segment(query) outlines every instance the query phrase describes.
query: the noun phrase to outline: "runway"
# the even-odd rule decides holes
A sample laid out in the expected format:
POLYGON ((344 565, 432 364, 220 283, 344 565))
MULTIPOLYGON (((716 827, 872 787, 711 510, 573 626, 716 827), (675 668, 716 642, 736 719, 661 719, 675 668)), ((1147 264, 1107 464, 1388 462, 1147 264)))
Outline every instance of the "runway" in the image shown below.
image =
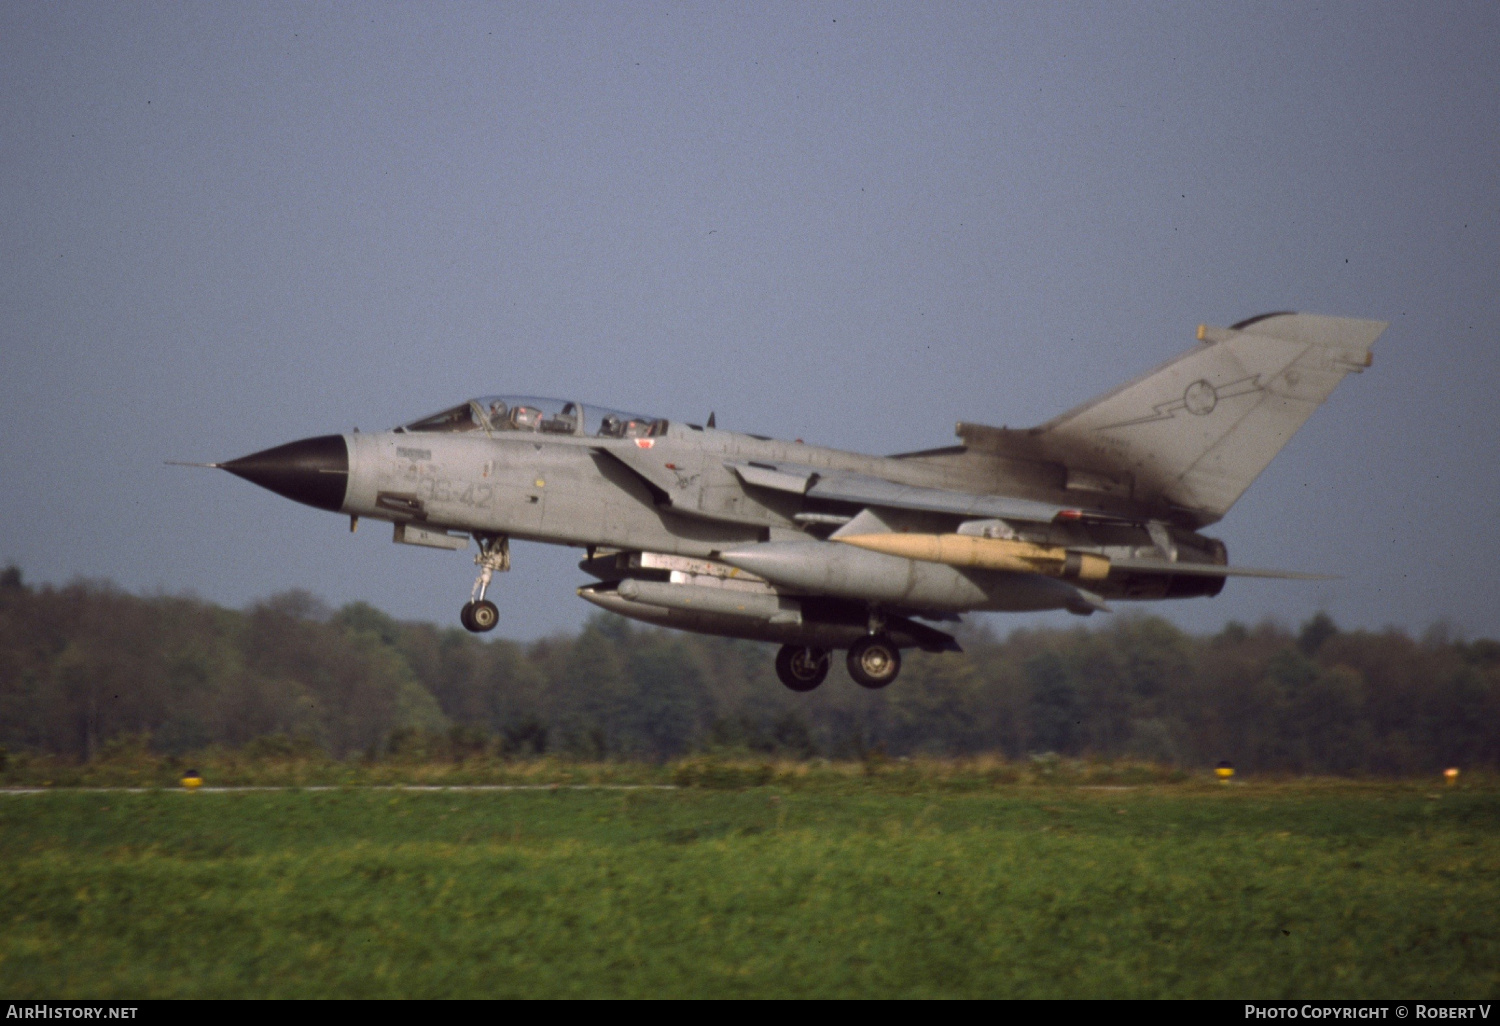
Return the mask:
POLYGON ((437 792, 513 792, 536 791, 653 791, 680 790, 677 785, 663 784, 517 784, 513 785, 349 785, 205 786, 190 790, 179 786, 157 787, 80 787, 0 788, 0 796, 21 796, 58 793, 179 793, 184 794, 306 791, 311 792, 362 791, 437 792))

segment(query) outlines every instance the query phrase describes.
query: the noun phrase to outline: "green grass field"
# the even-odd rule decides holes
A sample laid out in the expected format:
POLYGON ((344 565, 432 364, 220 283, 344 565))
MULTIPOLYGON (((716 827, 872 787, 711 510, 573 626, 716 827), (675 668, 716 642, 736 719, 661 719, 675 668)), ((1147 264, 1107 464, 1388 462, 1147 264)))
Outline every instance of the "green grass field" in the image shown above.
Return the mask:
POLYGON ((0 798, 0 993, 15 997, 906 996, 1149 997, 1497 997, 1500 986, 1500 788, 1337 783, 1161 784, 1122 789, 1021 785, 963 787, 852 774, 734 789, 402 792, 364 789, 219 793, 66 791, 0 798))

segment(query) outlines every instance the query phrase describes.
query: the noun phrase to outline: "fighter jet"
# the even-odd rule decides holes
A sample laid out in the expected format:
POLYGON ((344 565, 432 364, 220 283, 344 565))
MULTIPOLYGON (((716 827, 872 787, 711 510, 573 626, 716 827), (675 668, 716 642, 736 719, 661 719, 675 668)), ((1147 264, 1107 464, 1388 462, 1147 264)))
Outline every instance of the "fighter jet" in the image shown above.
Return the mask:
POLYGON ((845 650, 849 675, 864 688, 883 688, 897 679, 903 650, 956 651, 956 639, 939 627, 969 611, 1064 610, 1086 616, 1117 602, 1215 596, 1229 577, 1314 577, 1305 573, 1230 567, 1224 543, 1199 532, 1221 518, 1346 374, 1367 368, 1384 322, 1275 312, 1222 328, 1199 326, 1196 346, 1178 357, 1037 427, 1019 429, 958 422, 956 446, 881 457, 716 428, 712 414, 702 426, 560 399, 488 394, 388 431, 324 435, 285 444, 215 466, 300 503, 350 517, 391 522, 394 542, 456 551, 475 541, 479 574, 459 621, 476 634, 496 628, 500 611, 487 597, 493 574, 510 568, 510 539, 574 546, 587 552, 579 567, 593 579, 577 595, 610 612, 666 627, 780 644, 775 670, 786 687, 804 693, 824 682, 835 650, 845 650))

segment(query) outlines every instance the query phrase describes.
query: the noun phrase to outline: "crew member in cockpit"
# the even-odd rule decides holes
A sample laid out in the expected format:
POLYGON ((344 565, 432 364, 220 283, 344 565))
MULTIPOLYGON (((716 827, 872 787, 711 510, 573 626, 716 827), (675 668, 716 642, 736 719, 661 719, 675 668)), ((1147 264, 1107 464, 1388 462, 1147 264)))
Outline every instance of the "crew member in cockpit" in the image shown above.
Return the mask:
POLYGON ((541 410, 531 406, 518 405, 511 410, 510 417, 510 424, 513 429, 525 431, 538 431, 542 423, 543 415, 541 410))

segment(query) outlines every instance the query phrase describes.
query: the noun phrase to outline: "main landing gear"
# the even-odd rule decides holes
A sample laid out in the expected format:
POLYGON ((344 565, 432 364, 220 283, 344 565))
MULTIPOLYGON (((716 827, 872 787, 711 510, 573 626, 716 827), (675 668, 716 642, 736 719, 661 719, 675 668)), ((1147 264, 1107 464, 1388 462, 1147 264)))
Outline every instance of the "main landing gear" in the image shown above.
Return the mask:
MULTIPOLYGON (((846 665, 851 678, 862 687, 873 690, 884 688, 893 682, 900 672, 901 662, 899 649, 885 634, 862 637, 849 648, 846 665)), ((778 652, 775 663, 778 678, 789 689, 796 692, 810 692, 822 684, 828 674, 831 662, 830 653, 823 649, 794 645, 784 645, 778 652)))
POLYGON ((498 622, 499 616, 497 605, 484 598, 494 572, 504 572, 510 569, 509 539, 503 536, 482 535, 476 534, 475 539, 479 547, 479 552, 474 561, 481 569, 471 594, 471 600, 463 606, 460 615, 461 624, 468 630, 475 633, 483 633, 494 629, 498 622))
POLYGON ((899 674, 901 661, 899 649, 883 633, 862 637, 849 648, 846 661, 848 672, 857 684, 868 689, 881 689, 893 682, 899 674))
POLYGON ((900 672, 901 660, 899 648, 886 634, 886 619, 884 611, 873 604, 870 609, 866 635, 851 645, 846 658, 847 669, 852 679, 863 688, 874 690, 884 688, 893 682, 900 672))
POLYGON ((822 649, 784 644, 778 652, 775 663, 778 678, 789 689, 796 692, 808 692, 818 687, 827 676, 831 661, 829 651, 822 649))

